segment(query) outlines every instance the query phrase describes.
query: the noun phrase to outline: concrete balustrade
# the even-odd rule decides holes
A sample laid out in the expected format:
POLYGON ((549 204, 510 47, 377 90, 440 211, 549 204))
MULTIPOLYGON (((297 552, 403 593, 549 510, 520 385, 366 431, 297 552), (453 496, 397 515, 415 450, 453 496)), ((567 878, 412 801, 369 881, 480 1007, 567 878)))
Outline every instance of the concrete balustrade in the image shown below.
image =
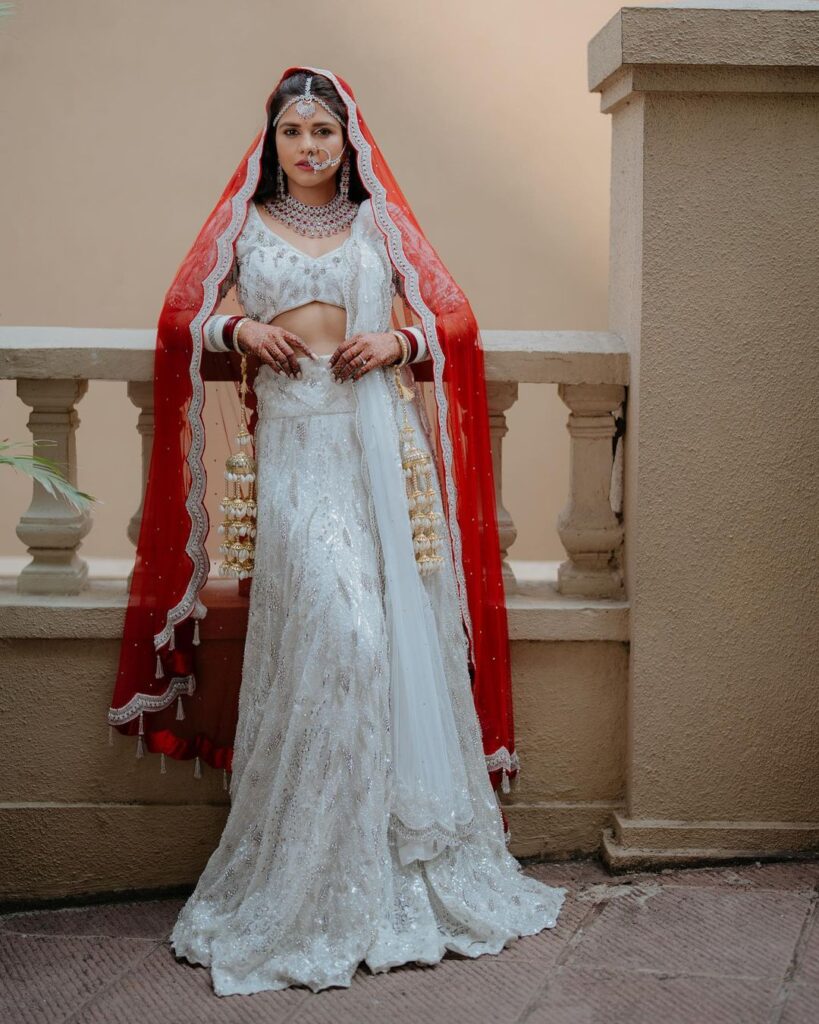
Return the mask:
MULTIPOLYGON (((518 383, 554 383, 571 409, 570 395, 578 396, 568 423, 572 437, 571 488, 559 528, 568 556, 560 571, 557 588, 563 593, 589 597, 623 596, 616 571, 609 567, 616 562, 622 534, 609 504, 613 459, 610 442, 614 429, 613 412, 621 401, 629 369, 624 345, 616 336, 591 332, 482 332, 486 356, 487 390, 501 552, 506 593, 513 593, 517 586, 506 555, 516 536, 516 528, 502 501, 502 440, 507 431, 506 414, 516 400, 518 383), (589 445, 590 430, 598 434, 598 444, 589 445)), ((73 435, 78 421, 75 406, 87 389, 89 378, 128 381, 128 397, 140 411, 135 427, 141 439, 143 496, 147 481, 153 436, 153 337, 151 332, 0 327, 1 377, 18 378, 18 395, 34 409, 29 423, 34 437, 43 431, 61 437, 60 448, 69 479, 76 483, 77 459, 73 435)), ((49 496, 35 484, 35 498, 17 533, 28 544, 33 560, 20 574, 17 585, 21 594, 76 593, 89 585, 87 567, 75 551, 91 527, 90 517, 72 514, 63 501, 49 496)), ((142 503, 128 522, 127 535, 136 546, 142 511, 142 503)))

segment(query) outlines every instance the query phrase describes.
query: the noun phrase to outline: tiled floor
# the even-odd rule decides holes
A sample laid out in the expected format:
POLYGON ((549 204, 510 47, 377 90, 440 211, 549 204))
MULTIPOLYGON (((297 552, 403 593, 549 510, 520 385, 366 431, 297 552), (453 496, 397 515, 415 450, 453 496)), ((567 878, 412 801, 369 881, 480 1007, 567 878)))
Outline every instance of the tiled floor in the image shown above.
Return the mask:
POLYGON ((407 965, 377 976, 360 967, 349 989, 333 988, 315 994, 304 988, 221 998, 213 994, 208 969, 176 961, 166 941, 182 900, 168 899, 0 915, 0 1020, 5 1024, 210 1024, 416 1024, 598 1024, 819 1024, 819 860, 611 875, 595 861, 527 865, 527 873, 570 890, 556 928, 519 940, 498 955, 469 959, 448 956, 436 966, 407 965))

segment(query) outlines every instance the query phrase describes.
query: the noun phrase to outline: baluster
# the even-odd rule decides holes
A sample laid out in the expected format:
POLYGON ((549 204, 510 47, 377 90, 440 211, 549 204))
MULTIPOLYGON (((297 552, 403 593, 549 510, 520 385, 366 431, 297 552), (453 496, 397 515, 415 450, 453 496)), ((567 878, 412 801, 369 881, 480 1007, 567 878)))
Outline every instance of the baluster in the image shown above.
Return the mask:
MULTIPOLYGON (((88 587, 88 564, 76 553, 82 539, 92 528, 90 512, 77 512, 61 497, 53 495, 35 480, 31 504, 16 527, 17 535, 27 548, 33 560, 24 567, 17 580, 17 592, 32 594, 77 594, 88 587)), ((17 395, 32 411, 27 422, 32 438, 57 441, 56 445, 35 446, 33 454, 42 455, 56 463, 67 480, 77 487, 77 472, 75 434, 80 421, 75 406, 87 392, 89 382, 84 379, 43 379, 25 378, 17 380, 17 395)))
POLYGON ((570 410, 567 426, 571 439, 570 462, 570 490, 567 503, 558 518, 558 532, 569 557, 558 569, 558 589, 561 593, 590 597, 622 597, 622 579, 616 556, 622 543, 623 529, 611 507, 610 494, 612 475, 612 439, 615 429, 613 413, 624 400, 625 388, 619 385, 559 384, 557 393, 570 410))
MULTIPOLYGON (((154 393, 153 380, 145 381, 128 381, 127 388, 128 399, 140 410, 137 422, 137 429, 141 439, 141 468, 142 482, 140 503, 138 509, 129 520, 127 534, 132 543, 137 546, 142 518, 153 444, 155 420, 154 415, 154 393)), ((127 581, 129 589, 133 572, 133 566, 127 581)))
POLYGON ((507 431, 506 413, 518 399, 518 386, 517 382, 497 381, 487 381, 487 399, 495 492, 496 510, 505 594, 514 593, 517 588, 517 582, 508 561, 508 551, 517 536, 517 531, 511 516, 503 504, 502 491, 502 443, 507 431))
MULTIPOLYGON (((137 547, 144 506, 144 502, 150 466, 155 425, 154 406, 154 391, 153 380, 143 381, 128 381, 127 388, 128 399, 140 410, 137 422, 137 429, 141 439, 141 469, 142 481, 139 507, 129 520, 127 534, 132 543, 137 547)), ((126 589, 130 590, 134 567, 132 566, 126 582, 126 589)))

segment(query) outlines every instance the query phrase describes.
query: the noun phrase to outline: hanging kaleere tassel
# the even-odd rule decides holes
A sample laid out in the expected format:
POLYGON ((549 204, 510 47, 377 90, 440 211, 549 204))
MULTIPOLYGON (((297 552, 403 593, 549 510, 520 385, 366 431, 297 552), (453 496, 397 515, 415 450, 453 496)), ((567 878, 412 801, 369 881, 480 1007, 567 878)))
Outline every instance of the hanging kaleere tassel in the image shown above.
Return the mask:
POLYGON ((200 758, 198 756, 195 758, 194 775, 195 778, 201 778, 202 774, 200 758))
MULTIPOLYGON (((241 580, 252 576, 254 566, 257 506, 255 489, 256 463, 252 453, 240 451, 230 455, 226 461, 225 478, 227 482, 227 492, 219 504, 225 520, 217 529, 226 538, 218 550, 224 557, 219 567, 219 575, 234 577, 241 580)), ((236 441, 240 447, 252 444, 252 435, 247 428, 247 410, 245 404, 245 396, 248 390, 246 367, 247 357, 243 352, 241 364, 242 379, 240 389, 241 419, 236 441)), ((199 644, 198 619, 195 629, 194 644, 199 644)))
POLYGON ((414 551, 419 573, 426 574, 439 569, 445 560, 438 551, 442 540, 434 524, 441 516, 434 508, 435 491, 432 486, 434 467, 431 454, 414 443, 415 431, 408 419, 406 405, 414 396, 414 392, 406 386, 401 378, 400 369, 397 365, 394 369, 396 385, 403 413, 400 447, 402 466, 406 482, 414 551))

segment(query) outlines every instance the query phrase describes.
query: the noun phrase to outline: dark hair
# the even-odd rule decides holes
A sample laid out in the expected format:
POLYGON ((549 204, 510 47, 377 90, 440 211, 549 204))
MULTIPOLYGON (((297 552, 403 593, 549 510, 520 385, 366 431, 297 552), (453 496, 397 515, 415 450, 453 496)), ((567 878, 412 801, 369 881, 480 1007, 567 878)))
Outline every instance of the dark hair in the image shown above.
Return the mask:
MULTIPOLYGON (((286 78, 271 97, 267 126, 261 160, 260 177, 253 199, 260 202, 275 198, 278 162, 273 122, 279 112, 292 97, 301 95, 305 89, 308 73, 301 70, 286 78)), ((347 123, 348 119, 346 107, 331 81, 323 75, 312 75, 311 93, 324 100, 328 105, 342 119, 342 131, 344 142, 348 141, 347 123)), ((355 148, 349 144, 344 158, 350 157, 350 170, 349 195, 352 201, 360 203, 370 196, 361 181, 358 171, 355 148)), ((340 163, 335 172, 340 173, 340 163)))

